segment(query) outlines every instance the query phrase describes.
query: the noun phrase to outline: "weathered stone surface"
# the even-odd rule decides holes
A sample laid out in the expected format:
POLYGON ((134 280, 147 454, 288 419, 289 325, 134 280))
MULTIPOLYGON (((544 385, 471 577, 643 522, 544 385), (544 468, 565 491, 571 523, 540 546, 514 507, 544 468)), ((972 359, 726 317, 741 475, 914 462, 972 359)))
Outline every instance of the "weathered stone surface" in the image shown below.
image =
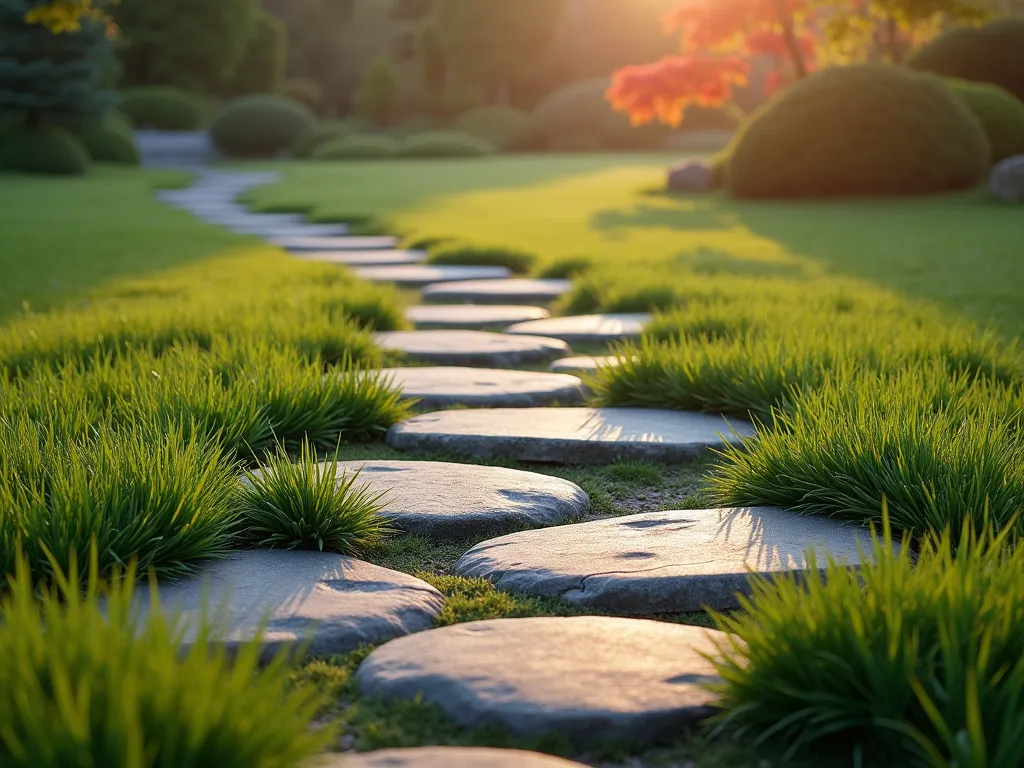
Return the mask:
POLYGON ((411 360, 441 365, 455 365, 479 367, 514 367, 531 362, 546 361, 563 356, 570 351, 568 345, 558 340, 548 338, 524 336, 518 337, 479 331, 443 330, 439 331, 409 331, 385 332, 374 334, 378 345, 387 350, 404 353, 411 360))
POLYGON ((394 237, 386 236, 345 236, 329 237, 285 237, 272 239, 273 244, 290 251, 298 252, 311 251, 360 251, 381 249, 386 250, 393 250, 396 246, 397 241, 394 237))
POLYGON ((405 316, 420 329, 503 329, 515 323, 543 319, 551 316, 547 309, 523 305, 492 305, 484 306, 464 304, 454 305, 420 305, 409 308, 405 316))
POLYGON ((308 261, 315 261, 350 267, 364 267, 410 265, 422 263, 426 258, 426 254, 420 251, 398 250, 342 251, 314 251, 297 254, 298 258, 308 261))
POLYGON ((268 240, 280 238, 299 237, 319 237, 344 236, 348 231, 348 226, 341 224, 317 224, 313 223, 279 224, 271 222, 264 224, 254 222, 243 224, 221 224, 237 233, 258 236, 268 240))
POLYGON ((668 168, 667 187, 669 191, 701 193, 709 191, 712 187, 712 170, 707 163, 699 161, 685 161, 668 168))
POLYGON ((487 459, 503 458, 516 460, 573 464, 610 462, 620 459, 671 461, 688 459, 728 443, 738 443, 741 436, 753 435, 753 426, 745 421, 699 413, 631 408, 530 408, 509 409, 454 410, 420 415, 395 425, 389 431, 386 442, 393 447, 406 450, 447 452, 487 459))
POLYGON ((308 225, 303 216, 296 214, 255 214, 244 211, 240 212, 228 209, 215 209, 211 210, 203 206, 189 206, 196 216, 210 223, 242 231, 252 229, 289 228, 299 227, 308 225))
POLYGON ((543 531, 526 531, 483 542, 467 552, 454 568, 459 576, 487 578, 504 591, 564 599, 591 609, 625 615, 647 615, 694 611, 707 607, 723 611, 740 607, 735 594, 750 594, 749 573, 767 575, 808 568, 806 553, 814 550, 820 568, 829 554, 839 562, 855 565, 859 562, 858 545, 870 552, 870 537, 867 530, 824 518, 804 516, 771 507, 654 512, 565 526, 543 531))
POLYGON ((450 626, 395 640, 375 650, 358 669, 357 678, 365 695, 412 699, 421 694, 424 701, 441 707, 463 727, 497 725, 523 737, 557 733, 580 745, 620 740, 651 740, 688 727, 713 713, 714 697, 704 686, 717 681, 713 667, 700 653, 714 654, 723 634, 699 628, 645 620, 598 617, 501 619, 450 626))
POLYGON ((358 484, 368 484, 374 492, 385 492, 383 513, 391 517, 396 527, 411 533, 437 538, 457 540, 498 531, 507 531, 561 524, 585 514, 589 508, 589 496, 572 482, 550 476, 498 467, 438 462, 369 460, 339 463, 339 472, 350 472, 361 469, 358 484))
POLYGON ((649 314, 617 314, 559 317, 520 323, 511 326, 504 332, 514 335, 524 334, 529 335, 547 336, 560 339, 571 344, 604 343, 639 337, 650 318, 649 314))
POLYGON ((169 167, 198 168, 203 166, 217 154, 207 133, 203 131, 168 131, 143 129, 135 130, 135 141, 139 151, 142 165, 148 167, 169 167))
POLYGON ((549 367, 549 371, 563 373, 594 373, 603 367, 618 366, 621 359, 617 356, 575 356, 554 361, 549 367))
POLYGON ((385 369, 383 373, 402 389, 405 399, 417 398, 419 410, 436 410, 458 406, 475 407, 523 407, 553 405, 573 405, 582 402, 585 393, 580 379, 572 375, 537 372, 463 367, 409 367, 385 369))
POLYGON ((422 290, 421 297, 425 302, 436 303, 502 304, 512 303, 531 304, 546 304, 556 300, 571 289, 571 281, 556 279, 521 279, 469 281, 431 285, 422 290))
POLYGON ((1004 202, 1013 203, 1024 203, 1024 155, 1017 155, 1001 161, 994 166, 990 175, 990 189, 993 195, 1004 202))
MULTIPOLYGON (((267 619, 261 642, 268 657, 283 645, 297 641, 308 641, 310 655, 345 653, 365 644, 378 644, 396 637, 429 628, 441 608, 444 599, 433 587, 408 575, 335 554, 304 551, 258 550, 234 552, 229 559, 206 564, 195 577, 159 585, 160 608, 170 613, 180 610, 188 629, 184 639, 186 646, 192 642, 201 613, 205 588, 211 615, 224 620, 222 639, 228 646, 236 646, 254 638, 262 620, 267 619)), ((148 589, 136 590, 135 599, 143 614, 151 609, 148 589)))
POLYGON ((424 747, 424 748, 390 749, 354 755, 336 755, 321 761, 310 763, 308 768, 586 768, 582 764, 547 755, 519 750, 459 747, 424 747))
POLYGON ((418 288, 434 283, 477 280, 482 279, 501 279, 511 274, 507 268, 498 266, 409 265, 359 268, 355 270, 357 277, 374 282, 389 282, 403 287, 418 288))

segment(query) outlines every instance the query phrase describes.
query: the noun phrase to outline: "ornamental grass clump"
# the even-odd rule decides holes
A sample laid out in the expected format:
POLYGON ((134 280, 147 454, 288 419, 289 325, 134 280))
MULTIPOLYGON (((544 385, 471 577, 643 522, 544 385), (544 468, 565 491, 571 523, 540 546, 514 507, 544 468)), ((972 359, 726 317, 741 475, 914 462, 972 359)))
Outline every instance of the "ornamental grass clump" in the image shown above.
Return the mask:
MULTIPOLYGON (((788 748, 790 757, 803 753, 859 755, 865 765, 962 766, 999 768, 1024 764, 1024 609, 1019 598, 1024 588, 1024 548, 1011 549, 1006 533, 994 534, 985 526, 979 534, 969 525, 924 538, 915 554, 906 538, 897 552, 891 544, 886 524, 856 571, 831 563, 821 572, 814 561, 798 576, 752 577, 753 595, 739 598, 744 610, 730 616, 716 615, 718 626, 729 633, 716 667, 721 679, 719 729, 788 748)), ((984 521, 983 506, 970 515, 984 521)))
POLYGON ((315 449, 308 443, 303 443, 297 463, 281 451, 257 470, 246 475, 240 500, 241 524, 241 540, 252 545, 334 552, 345 555, 357 555, 389 534, 392 530, 387 518, 382 514, 385 492, 373 492, 367 483, 360 481, 360 471, 339 470, 337 455, 333 460, 319 463, 315 449))
POLYGON ((292 687, 284 653, 262 667, 258 640, 227 653, 211 625, 200 626, 197 640, 183 653, 181 623, 156 610, 143 619, 132 608, 133 565, 106 587, 101 584, 96 553, 103 547, 94 545, 87 575, 80 575, 72 557, 66 571, 53 567, 53 585, 39 590, 26 558, 19 559, 17 573, 0 605, 0 762, 12 768, 63 768, 67 766, 102 766, 106 768, 175 768, 209 766, 224 768, 291 768, 318 754, 332 739, 331 728, 311 728, 318 704, 312 688, 292 687))

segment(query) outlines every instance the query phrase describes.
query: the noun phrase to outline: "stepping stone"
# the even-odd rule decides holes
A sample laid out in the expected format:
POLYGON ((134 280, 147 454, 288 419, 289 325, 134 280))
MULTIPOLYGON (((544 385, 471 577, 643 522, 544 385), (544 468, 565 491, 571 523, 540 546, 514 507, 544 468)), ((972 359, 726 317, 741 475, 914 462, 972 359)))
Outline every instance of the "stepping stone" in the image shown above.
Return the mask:
POLYGON ((458 540, 498 531, 502 532, 562 524, 586 513, 589 508, 589 496, 576 485, 563 479, 535 473, 498 467, 437 462, 369 460, 339 463, 339 472, 363 469, 356 484, 368 484, 373 492, 385 492, 383 513, 391 517, 396 527, 413 534, 445 539, 458 540))
POLYGON ((491 580, 500 590, 537 596, 557 597, 592 610, 623 615, 647 615, 696 611, 708 607, 720 611, 738 608, 737 592, 750 596, 749 574, 766 575, 807 569, 806 551, 815 550, 819 567, 825 566, 827 553, 840 562, 859 564, 858 546, 871 551, 869 531, 826 518, 806 516, 774 508, 737 508, 648 513, 565 526, 545 531, 524 531, 481 543, 463 555, 454 568, 457 575, 491 580))
MULTIPOLYGON (((229 559, 207 563, 194 578, 159 584, 160 608, 172 614, 179 609, 187 626, 183 644, 187 647, 194 641, 196 625, 202 613, 204 597, 208 597, 209 616, 225 619, 222 640, 231 648, 256 638, 262 620, 267 619, 261 642, 265 659, 285 645, 297 641, 309 641, 309 655, 344 654, 366 644, 379 644, 399 636, 428 629, 440 611, 444 598, 432 586, 408 575, 335 554, 308 551, 254 550, 234 552, 229 559)), ((151 609, 148 589, 138 589, 134 598, 142 614, 151 609)))
POLYGON ((507 277, 510 273, 506 267, 492 266, 419 265, 412 266, 393 266, 360 268, 355 270, 357 276, 367 281, 393 283, 402 287, 419 288, 433 283, 445 281, 460 281, 507 277))
POLYGON ((300 252, 311 251, 394 250, 397 241, 394 237, 384 236, 342 236, 334 237, 300 236, 298 237, 281 237, 272 239, 273 244, 290 251, 300 252))
POLYGON ((321 237, 344 236, 348 231, 348 227, 342 224, 314 224, 310 223, 288 224, 271 224, 222 225, 240 234, 248 234, 270 240, 297 237, 321 237))
POLYGON ((506 409, 454 410, 419 415, 392 426, 387 435, 387 445, 404 450, 438 452, 472 456, 481 459, 502 459, 570 464, 609 463, 619 460, 645 460, 671 462, 691 459, 711 449, 739 443, 740 438, 754 435, 754 427, 746 421, 701 413, 635 408, 527 408, 506 409))
POLYGON ((422 291, 421 296, 425 302, 436 303, 496 304, 545 304, 553 302, 570 290, 572 281, 557 279, 530 279, 520 278, 504 280, 487 280, 446 283, 428 286, 422 291))
POLYGON ((357 267, 407 265, 422 263, 426 258, 426 253, 419 251, 397 250, 369 250, 365 251, 317 251, 298 254, 298 257, 304 260, 335 264, 340 266, 357 267))
POLYGON ((586 768, 582 764, 547 755, 519 750, 463 747, 425 747, 421 748, 391 749, 353 755, 336 755, 324 761, 309 764, 308 768, 586 768))
POLYGON ((642 334, 644 326, 650 321, 650 314, 608 314, 561 317, 518 323, 506 329, 506 333, 516 335, 521 334, 547 336, 563 340, 570 344, 607 343, 627 339, 637 338, 642 334))
POLYGON ((574 374, 585 373, 594 373, 604 367, 618 366, 621 359, 617 356, 611 355, 609 356, 576 356, 557 360, 549 366, 549 371, 553 372, 574 374))
POLYGON ((700 654, 715 654, 725 634, 690 626, 635 619, 584 616, 489 620, 449 626, 398 639, 372 651, 355 674, 363 695, 412 700, 421 695, 423 701, 440 707, 463 728, 498 726, 522 737, 562 736, 580 747, 613 741, 647 742, 678 733, 714 714, 715 697, 704 686, 718 682, 713 665, 700 654))
POLYGON ((381 372, 393 381, 394 385, 402 389, 404 399, 419 399, 417 406, 420 410, 436 410, 458 406, 475 408, 498 407, 524 407, 560 404, 573 405, 583 402, 585 394, 582 381, 574 376, 552 373, 461 367, 409 367, 385 369, 381 372))
POLYGON ((384 332, 375 334, 376 343, 385 350, 404 353, 409 360, 439 365, 454 365, 478 367, 514 367, 535 362, 545 362, 565 355, 570 349, 564 342, 550 338, 521 336, 517 337, 480 331, 441 330, 437 331, 408 331, 384 332))
POLYGON ((420 329, 503 329, 514 323, 547 318, 551 314, 544 308, 522 305, 504 305, 482 306, 463 304, 455 305, 422 305, 409 308, 406 312, 406 317, 420 329))

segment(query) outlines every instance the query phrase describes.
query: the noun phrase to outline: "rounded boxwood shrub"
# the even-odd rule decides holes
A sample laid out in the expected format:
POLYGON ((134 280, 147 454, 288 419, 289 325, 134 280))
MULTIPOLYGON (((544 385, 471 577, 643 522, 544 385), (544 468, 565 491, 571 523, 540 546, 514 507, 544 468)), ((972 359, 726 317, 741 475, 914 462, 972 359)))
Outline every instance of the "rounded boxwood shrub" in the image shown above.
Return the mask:
POLYGON ((729 192, 738 197, 757 198, 932 193, 975 186, 987 175, 992 151, 979 120, 939 79, 889 65, 860 65, 827 69, 804 79, 758 110, 742 128, 732 143, 726 175, 729 192))
POLYGON ((984 128, 991 144, 993 162, 997 162, 1008 157, 1024 153, 1024 103, 1002 87, 996 85, 949 78, 946 83, 956 95, 962 98, 984 128))
POLYGON ((388 128, 387 132, 396 138, 401 140, 420 133, 442 130, 446 127, 441 121, 429 116, 416 116, 404 120, 388 128))
POLYGON ((183 131, 198 130, 202 121, 202 104, 197 97, 183 90, 167 86, 143 86, 122 91, 118 110, 127 116, 136 127, 164 130, 183 131))
POLYGON ((912 68, 929 71, 945 76, 999 85, 1024 102, 1024 16, 1000 19, 980 28, 960 27, 942 35, 910 56, 906 64, 912 68))
POLYGON ((312 154, 313 159, 328 160, 340 160, 385 159, 395 157, 399 147, 397 140, 388 135, 368 134, 354 134, 329 141, 316 148, 312 154))
POLYGON ((524 111, 508 106, 491 106, 472 109, 460 116, 453 125, 455 129, 487 141, 499 151, 525 148, 530 144, 533 136, 533 130, 530 116, 524 111))
POLYGON ((310 158, 320 146, 334 140, 358 133, 362 129, 354 122, 339 120, 329 120, 318 125, 310 132, 301 137, 291 148, 292 157, 303 158, 310 158))
POLYGON ((307 78, 288 78, 280 88, 281 95, 304 104, 315 112, 320 113, 323 108, 324 95, 323 89, 317 81, 307 78))
POLYGON ((83 144, 74 134, 63 128, 55 126, 43 126, 36 129, 23 128, 15 130, 8 135, 0 151, 0 168, 31 173, 63 175, 82 175, 88 170, 90 163, 89 152, 83 144))
POLYGON ((313 112, 306 106, 296 101, 272 94, 251 94, 234 100, 225 105, 216 116, 210 128, 210 133, 215 146, 223 153, 230 156, 269 156, 293 146, 302 138, 314 130, 317 120, 313 112))
POLYGON ((136 144, 132 128, 117 118, 109 117, 103 121, 87 124, 77 132, 77 137, 83 143, 93 161, 138 165, 140 161, 140 154, 136 144))
POLYGON ((417 158, 478 157, 494 154, 494 147, 482 139, 457 131, 434 131, 412 135, 399 144, 398 154, 402 157, 417 158))
POLYGON ((605 79, 595 79, 572 84, 549 95, 535 107, 532 116, 533 133, 545 148, 563 151, 591 151, 601 148, 651 147, 663 144, 672 131, 663 126, 648 126, 644 128, 634 128, 626 116, 615 111, 604 97, 611 81, 605 79))

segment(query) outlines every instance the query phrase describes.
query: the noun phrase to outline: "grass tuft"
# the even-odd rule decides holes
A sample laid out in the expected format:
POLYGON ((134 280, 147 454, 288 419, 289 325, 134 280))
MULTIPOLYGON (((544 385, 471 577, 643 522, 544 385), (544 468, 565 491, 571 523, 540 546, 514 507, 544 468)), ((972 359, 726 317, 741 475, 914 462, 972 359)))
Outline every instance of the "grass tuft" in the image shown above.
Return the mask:
POLYGON ((464 243, 440 243, 428 248, 428 263, 450 265, 485 266, 503 266, 516 274, 525 274, 529 272, 536 260, 536 255, 516 249, 504 247, 469 245, 464 243))

